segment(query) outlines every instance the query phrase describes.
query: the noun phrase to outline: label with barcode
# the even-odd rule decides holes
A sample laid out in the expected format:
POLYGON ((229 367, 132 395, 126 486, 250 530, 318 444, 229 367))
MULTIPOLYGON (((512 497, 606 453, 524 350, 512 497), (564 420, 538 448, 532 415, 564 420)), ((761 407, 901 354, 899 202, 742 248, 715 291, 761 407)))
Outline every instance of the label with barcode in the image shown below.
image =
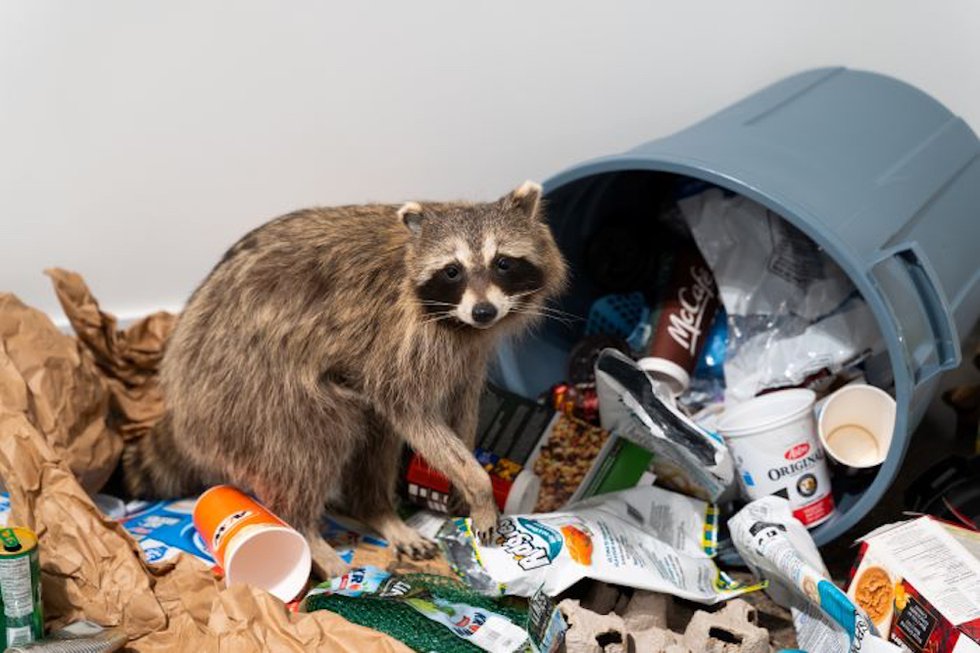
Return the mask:
POLYGON ((800 231, 771 212, 768 213, 773 242, 772 254, 768 262, 769 271, 786 281, 805 291, 815 280, 825 276, 823 257, 816 244, 800 231))
POLYGON ((517 625, 502 617, 491 614, 483 624, 470 636, 469 641, 473 644, 491 653, 511 653, 521 647, 528 638, 526 631, 517 625))
POLYGON ((4 613, 7 618, 16 618, 31 615, 34 609, 32 593, 31 568, 29 555, 18 558, 3 560, 0 564, 0 593, 4 607, 4 613))

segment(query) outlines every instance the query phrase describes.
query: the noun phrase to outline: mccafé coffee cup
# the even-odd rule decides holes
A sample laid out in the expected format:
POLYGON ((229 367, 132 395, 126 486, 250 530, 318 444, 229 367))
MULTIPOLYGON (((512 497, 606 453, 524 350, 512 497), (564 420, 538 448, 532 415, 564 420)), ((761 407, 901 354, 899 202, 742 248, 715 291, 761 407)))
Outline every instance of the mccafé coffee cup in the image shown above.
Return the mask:
POLYGON ((696 246, 691 244, 673 259, 673 267, 657 307, 651 318, 652 335, 646 356, 638 360, 638 365, 656 380, 664 383, 675 396, 681 393, 690 385, 690 377, 696 365, 718 307, 718 290, 711 272, 696 246))

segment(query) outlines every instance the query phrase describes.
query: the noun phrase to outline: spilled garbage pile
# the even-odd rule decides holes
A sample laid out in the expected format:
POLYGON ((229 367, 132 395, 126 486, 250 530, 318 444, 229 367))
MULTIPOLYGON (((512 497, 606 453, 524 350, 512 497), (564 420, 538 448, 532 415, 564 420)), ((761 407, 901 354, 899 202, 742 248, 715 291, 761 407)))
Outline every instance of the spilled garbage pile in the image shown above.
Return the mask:
POLYGON ((619 256, 615 228, 593 234, 584 267, 597 291, 567 354, 567 374, 540 397, 521 396, 489 382, 482 398, 475 455, 488 472, 502 516, 492 541, 482 543, 457 508, 451 483, 409 451, 400 488, 408 523, 439 544, 441 554, 432 560, 408 560, 361 525, 337 515, 324 524, 324 535, 351 569, 335 579, 310 579, 310 552, 305 538, 241 490, 220 485, 197 497, 150 503, 101 496, 126 438, 144 437, 163 407, 155 373, 174 318, 159 314, 120 332, 76 274, 50 272, 79 340, 60 334, 44 316, 7 295, 0 298, 0 473, 10 493, 2 514, 0 578, 4 610, 3 644, 11 650, 162 651, 179 643, 184 648, 250 650, 297 648, 361 651, 670 651, 770 651, 771 638, 748 599, 761 590, 791 613, 799 648, 809 651, 980 651, 980 540, 975 533, 924 517, 884 527, 863 538, 853 578, 843 587, 830 578, 809 531, 835 518, 840 488, 866 485, 888 455, 897 410, 886 372, 871 364, 882 348, 875 320, 844 272, 809 239, 763 206, 705 184, 679 183, 657 217, 666 237, 658 255, 619 256), (740 560, 754 572, 753 581, 732 575, 740 560))

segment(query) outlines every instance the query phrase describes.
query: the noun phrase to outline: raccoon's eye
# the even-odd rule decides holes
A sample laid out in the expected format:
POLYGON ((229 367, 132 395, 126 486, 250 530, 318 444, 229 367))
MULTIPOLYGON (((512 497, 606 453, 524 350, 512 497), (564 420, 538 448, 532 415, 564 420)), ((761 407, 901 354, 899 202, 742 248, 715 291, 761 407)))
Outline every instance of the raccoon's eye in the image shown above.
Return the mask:
POLYGON ((510 259, 506 257, 498 257, 496 261, 496 267, 498 271, 502 272, 506 272, 511 269, 512 263, 510 259))
POLYGON ((443 273, 445 277, 449 280, 455 280, 461 275, 461 271, 458 265, 450 264, 443 269, 443 273))

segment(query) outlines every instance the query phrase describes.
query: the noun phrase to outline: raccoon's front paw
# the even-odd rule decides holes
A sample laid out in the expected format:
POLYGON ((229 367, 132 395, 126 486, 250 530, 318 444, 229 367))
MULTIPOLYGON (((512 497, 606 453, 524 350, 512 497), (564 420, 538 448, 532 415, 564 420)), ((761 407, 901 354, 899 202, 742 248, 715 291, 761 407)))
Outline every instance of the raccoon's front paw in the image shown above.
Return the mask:
POLYGON ((463 495, 454 485, 450 490, 447 506, 448 514, 452 516, 465 516, 469 514, 469 505, 463 495))
POLYGON ((470 513, 474 534, 482 545, 487 546, 491 544, 495 535, 499 516, 499 512, 495 503, 491 501, 482 505, 471 507, 470 513))

